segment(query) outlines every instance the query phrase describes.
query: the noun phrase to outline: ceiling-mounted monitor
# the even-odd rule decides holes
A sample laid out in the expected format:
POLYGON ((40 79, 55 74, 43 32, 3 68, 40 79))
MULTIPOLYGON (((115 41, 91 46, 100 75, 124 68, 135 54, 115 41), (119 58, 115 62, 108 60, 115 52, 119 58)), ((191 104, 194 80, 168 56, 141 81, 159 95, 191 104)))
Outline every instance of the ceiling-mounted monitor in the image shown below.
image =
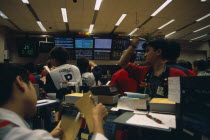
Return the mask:
POLYGON ((144 45, 145 41, 139 41, 138 45, 136 49, 137 50, 144 50, 143 47, 143 43, 144 45))
POLYGON ((95 48, 98 49, 111 49, 112 43, 112 39, 95 39, 95 48))
POLYGON ((55 46, 58 47, 70 48, 74 48, 74 39, 73 38, 61 37, 56 37, 55 39, 54 37, 55 46))
POLYGON ((84 49, 82 48, 86 49, 93 48, 93 39, 91 38, 75 38, 75 48, 84 49))

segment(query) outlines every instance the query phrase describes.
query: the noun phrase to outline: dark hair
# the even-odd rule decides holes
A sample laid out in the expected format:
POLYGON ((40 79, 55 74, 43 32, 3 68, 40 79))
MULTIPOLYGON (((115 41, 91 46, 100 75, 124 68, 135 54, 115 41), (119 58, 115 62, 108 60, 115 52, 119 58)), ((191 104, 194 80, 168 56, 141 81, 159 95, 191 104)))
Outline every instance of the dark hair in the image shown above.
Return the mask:
POLYGON ((157 40, 148 41, 144 43, 142 47, 144 48, 142 49, 146 49, 147 46, 151 46, 156 52, 159 49, 163 50, 162 51, 162 59, 170 60, 174 60, 178 58, 180 54, 180 48, 181 48, 179 44, 177 42, 173 41, 169 41, 162 39, 155 39, 157 40))
POLYGON ((199 69, 197 70, 203 71, 207 69, 207 62, 204 60, 195 60, 193 63, 194 67, 197 67, 199 69))
POLYGON ((183 60, 179 60, 178 62, 177 60, 177 64, 185 68, 192 70, 192 66, 191 62, 183 60))
POLYGON ((88 71, 89 65, 89 59, 85 57, 82 57, 77 60, 77 65, 81 73, 82 74, 88 71))
POLYGON ((50 52, 50 58, 52 58, 58 60, 61 64, 65 64, 69 57, 69 53, 68 52, 65 48, 61 47, 54 47, 50 52))
POLYGON ((29 82, 29 77, 26 70, 23 66, 19 65, 11 64, 0 63, 0 105, 4 105, 10 98, 11 97, 13 88, 12 89, 13 84, 16 79, 17 76, 21 76, 22 80, 28 84, 29 82))
POLYGON ((24 66, 27 71, 31 73, 35 73, 36 69, 35 70, 35 65, 31 62, 26 64, 24 65, 26 66, 24 66))

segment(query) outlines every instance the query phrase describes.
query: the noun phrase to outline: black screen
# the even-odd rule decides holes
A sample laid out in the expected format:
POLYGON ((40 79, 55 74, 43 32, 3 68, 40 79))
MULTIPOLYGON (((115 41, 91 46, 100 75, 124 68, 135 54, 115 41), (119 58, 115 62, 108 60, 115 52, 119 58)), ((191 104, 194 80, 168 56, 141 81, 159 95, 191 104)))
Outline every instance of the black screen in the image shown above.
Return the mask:
POLYGON ((40 41, 39 44, 39 52, 44 53, 49 53, 52 48, 54 47, 54 43, 52 42, 44 42, 40 41))
POLYGON ((210 77, 207 77, 200 76, 196 77, 189 77, 188 80, 186 76, 181 85, 182 86, 181 97, 182 121, 183 128, 188 130, 196 134, 210 136, 210 91, 209 87, 210 77))
POLYGON ((19 56, 22 57, 34 57, 38 56, 38 47, 37 47, 38 45, 37 40, 27 39, 20 39, 22 40, 17 40, 17 44, 19 56))
POLYGON ((74 47, 74 42, 73 38, 68 38, 60 37, 56 37, 55 39, 54 37, 55 46, 57 47, 72 48, 74 47))

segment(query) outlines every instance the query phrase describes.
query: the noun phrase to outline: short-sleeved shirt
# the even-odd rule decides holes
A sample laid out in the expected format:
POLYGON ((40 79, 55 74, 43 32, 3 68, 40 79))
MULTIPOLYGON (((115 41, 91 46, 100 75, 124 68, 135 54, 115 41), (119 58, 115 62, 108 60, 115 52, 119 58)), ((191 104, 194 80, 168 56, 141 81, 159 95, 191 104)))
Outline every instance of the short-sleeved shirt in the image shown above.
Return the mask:
POLYGON ((128 67, 125 69, 129 74, 129 76, 133 78, 137 81, 139 81, 140 85, 143 85, 144 83, 144 88, 148 88, 149 89, 149 93, 152 98, 154 97, 163 98, 167 98, 168 96, 168 77, 186 76, 186 74, 180 70, 172 68, 165 67, 167 71, 165 71, 159 76, 155 76, 153 75, 153 71, 152 67, 148 66, 138 66, 132 63, 130 63, 128 67), (161 94, 159 93, 162 93, 157 91, 160 89, 165 93, 161 94))

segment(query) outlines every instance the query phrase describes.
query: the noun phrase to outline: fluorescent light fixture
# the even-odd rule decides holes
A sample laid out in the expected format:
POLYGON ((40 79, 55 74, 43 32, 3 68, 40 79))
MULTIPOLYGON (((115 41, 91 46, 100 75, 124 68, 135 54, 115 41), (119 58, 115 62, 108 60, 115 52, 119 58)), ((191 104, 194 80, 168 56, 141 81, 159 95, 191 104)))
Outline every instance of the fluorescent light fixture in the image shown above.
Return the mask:
POLYGON ((29 4, 29 1, 27 0, 22 0, 23 3, 28 4, 29 4))
POLYGON ((203 35, 192 39, 190 40, 195 40, 201 38, 205 36, 207 36, 207 34, 205 34, 203 35))
POLYGON ((94 25, 95 24, 90 24, 89 31, 89 33, 93 33, 92 32, 94 25))
POLYGON ((197 32, 209 27, 210 27, 210 25, 208 25, 206 26, 192 32, 197 32))
POLYGON ((122 14, 122 15, 119 19, 115 25, 115 26, 119 26, 124 19, 127 15, 128 14, 122 14))
POLYGON ((129 32, 129 36, 130 36, 136 32, 139 28, 135 28, 130 34, 129 32))
POLYGON ((201 0, 201 2, 206 2, 208 0, 201 0))
POLYGON ((37 21, 37 23, 42 31, 46 32, 46 30, 41 22, 42 21, 37 21))
POLYGON ((62 15, 63 19, 63 22, 67 23, 68 21, 67 17, 67 13, 66 8, 61 8, 62 15))
POLYGON ((9 19, 8 18, 1 10, 0 12, 0 16, 5 19, 9 19))
POLYGON ((198 22, 210 16, 210 13, 196 20, 198 22))
POLYGON ((96 0, 96 2, 94 10, 99 10, 102 2, 102 0, 96 0))
POLYGON ((155 16, 156 15, 163 9, 171 2, 173 1, 171 0, 166 0, 165 3, 164 3, 150 16, 155 16))
POLYGON ((157 29, 161 29, 173 22, 175 21, 173 18, 172 20, 168 22, 157 29))
POLYGON ((165 36, 165 38, 177 32, 175 31, 174 31, 170 33, 165 36))

